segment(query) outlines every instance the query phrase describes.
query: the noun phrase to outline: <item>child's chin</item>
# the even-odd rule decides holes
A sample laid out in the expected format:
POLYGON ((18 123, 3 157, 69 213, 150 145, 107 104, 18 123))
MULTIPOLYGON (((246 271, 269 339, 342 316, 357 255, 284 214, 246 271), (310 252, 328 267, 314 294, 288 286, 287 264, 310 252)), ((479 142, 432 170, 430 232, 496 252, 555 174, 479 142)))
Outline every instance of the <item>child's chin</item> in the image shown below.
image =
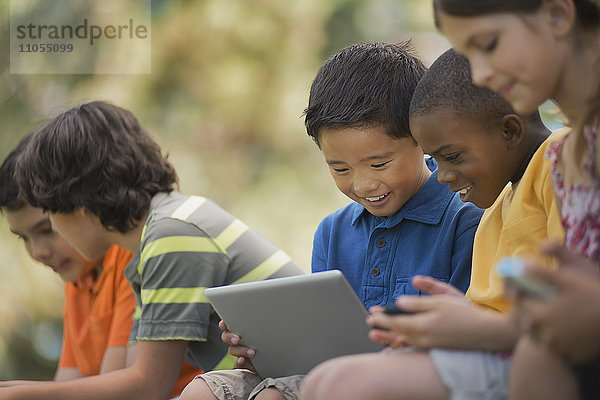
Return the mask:
POLYGON ((388 217, 394 214, 396 212, 390 212, 389 210, 377 209, 367 207, 367 209, 372 215, 380 217, 388 217))
POLYGON ((494 203, 496 199, 497 198, 490 199, 472 198, 465 202, 469 202, 473 204, 479 208, 484 209, 490 208, 494 203))

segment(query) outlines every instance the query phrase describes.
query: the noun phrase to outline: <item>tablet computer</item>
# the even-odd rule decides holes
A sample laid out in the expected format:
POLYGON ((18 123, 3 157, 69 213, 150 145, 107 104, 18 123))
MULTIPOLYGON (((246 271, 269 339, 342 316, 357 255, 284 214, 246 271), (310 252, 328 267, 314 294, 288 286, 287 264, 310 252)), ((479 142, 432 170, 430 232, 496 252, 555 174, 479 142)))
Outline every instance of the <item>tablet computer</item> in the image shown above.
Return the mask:
POLYGON ((320 362, 339 356, 381 350, 382 346, 368 338, 369 327, 365 321, 368 313, 340 271, 331 270, 307 275, 293 276, 211 288, 207 288, 205 292, 215 310, 231 331, 241 335, 241 344, 256 350, 252 363, 261 377, 280 377, 306 373, 320 362))

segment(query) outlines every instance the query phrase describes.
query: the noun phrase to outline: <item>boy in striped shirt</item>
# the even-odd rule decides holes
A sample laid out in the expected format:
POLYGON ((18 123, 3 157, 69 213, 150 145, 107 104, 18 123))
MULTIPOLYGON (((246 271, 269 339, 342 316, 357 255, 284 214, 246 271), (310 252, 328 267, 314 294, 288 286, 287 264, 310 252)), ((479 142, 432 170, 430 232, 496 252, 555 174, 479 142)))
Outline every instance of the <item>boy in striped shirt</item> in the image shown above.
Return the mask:
POLYGON ((162 154, 158 146, 129 111, 103 102, 91 102, 59 115, 36 133, 17 164, 16 176, 23 194, 30 203, 48 211, 54 228, 88 259, 98 258, 111 244, 118 244, 135 254, 125 273, 133 288, 137 305, 130 339, 133 344, 128 355, 133 361, 129 367, 112 374, 83 379, 70 383, 7 389, 10 393, 0 390, 0 398, 29 399, 165 399, 176 381, 183 358, 204 371, 231 368, 234 362, 220 338, 219 319, 204 295, 204 288, 299 274, 301 270, 287 255, 210 200, 200 197, 183 195, 175 190, 177 176, 173 167, 162 154))

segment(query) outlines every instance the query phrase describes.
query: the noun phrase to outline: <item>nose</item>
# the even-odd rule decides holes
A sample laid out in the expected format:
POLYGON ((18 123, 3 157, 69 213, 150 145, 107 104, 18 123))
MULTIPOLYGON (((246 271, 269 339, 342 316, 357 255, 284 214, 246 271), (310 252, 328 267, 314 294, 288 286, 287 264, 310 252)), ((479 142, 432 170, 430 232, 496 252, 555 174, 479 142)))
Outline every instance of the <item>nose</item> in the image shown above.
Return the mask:
POLYGON ((52 254, 52 250, 49 242, 45 239, 36 240, 32 241, 30 248, 31 256, 36 260, 42 262, 49 260, 52 254))
POLYGON ((438 177, 437 175, 438 181, 442 184, 449 184, 457 180, 458 176, 455 172, 439 164, 438 165, 438 177))
POLYGON ((493 75, 493 70, 487 61, 483 56, 477 55, 469 59, 471 69, 472 79, 474 83, 478 86, 484 87, 488 87, 490 82, 493 75))
POLYGON ((354 175, 353 184, 353 188, 354 192, 361 196, 366 195, 372 192, 378 188, 378 181, 371 176, 367 173, 356 172, 354 175))

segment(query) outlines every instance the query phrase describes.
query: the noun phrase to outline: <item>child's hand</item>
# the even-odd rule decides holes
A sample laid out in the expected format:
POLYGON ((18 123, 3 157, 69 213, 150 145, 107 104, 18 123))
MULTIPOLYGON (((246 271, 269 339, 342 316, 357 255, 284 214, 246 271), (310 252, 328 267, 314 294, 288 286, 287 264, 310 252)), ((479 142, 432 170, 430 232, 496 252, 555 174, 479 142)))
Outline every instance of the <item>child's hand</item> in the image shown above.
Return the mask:
POLYGON ((561 246, 552 244, 546 246, 544 251, 559 258, 559 270, 549 271, 530 263, 526 264, 526 273, 555 287, 557 291, 552 298, 544 300, 527 296, 517 296, 515 309, 513 313, 520 327, 528 332, 533 339, 545 345, 552 351, 559 355, 575 362, 585 362, 600 356, 600 279, 598 275, 599 267, 582 257, 570 252, 561 246))
POLYGON ((378 330, 369 334, 372 339, 382 342, 388 341, 391 345, 408 345, 421 348, 443 347, 448 348, 470 348, 473 331, 477 328, 478 316, 484 312, 477 309, 462 297, 446 294, 430 296, 400 296, 395 303, 402 309, 413 312, 415 314, 390 316, 380 312, 374 312, 366 319, 369 325, 388 329, 392 332, 378 330))
POLYGON ((421 291, 431 295, 437 295, 442 294, 454 296, 462 298, 468 301, 464 296, 462 292, 453 286, 449 284, 428 276, 417 275, 412 278, 412 285, 421 291))
MULTIPOLYGON (((373 327, 369 332, 369 338, 374 341, 379 342, 383 347, 397 348, 406 347, 407 344, 403 336, 391 330, 377 329, 377 327, 373 327)), ((384 308, 380 306, 376 306, 369 309, 370 315, 375 315, 383 312, 384 308)))
POLYGON ((221 320, 219 323, 219 327, 223 330, 221 337, 222 341, 230 345, 228 351, 229 353, 237 358, 234 364, 234 368, 247 369, 252 371, 256 371, 249 358, 255 355, 255 350, 244 346, 239 345, 240 337, 233 332, 229 331, 225 323, 221 320))
MULTIPOLYGON (((457 298, 467 303, 469 302, 464 296, 462 292, 453 286, 432 277, 421 275, 415 275, 412 280, 413 286, 425 293, 433 295, 445 295, 457 298)), ((393 348, 405 347, 409 345, 410 340, 404 335, 397 331, 378 329, 376 327, 368 333, 371 340, 378 342, 382 345, 393 348)), ((373 307, 370 311, 371 315, 379 314, 383 311, 383 307, 373 307)), ((412 319, 405 319, 405 323, 408 323, 412 319)), ((387 326, 380 326, 383 328, 390 328, 387 326)), ((377 321, 374 318, 370 321, 377 321)))

